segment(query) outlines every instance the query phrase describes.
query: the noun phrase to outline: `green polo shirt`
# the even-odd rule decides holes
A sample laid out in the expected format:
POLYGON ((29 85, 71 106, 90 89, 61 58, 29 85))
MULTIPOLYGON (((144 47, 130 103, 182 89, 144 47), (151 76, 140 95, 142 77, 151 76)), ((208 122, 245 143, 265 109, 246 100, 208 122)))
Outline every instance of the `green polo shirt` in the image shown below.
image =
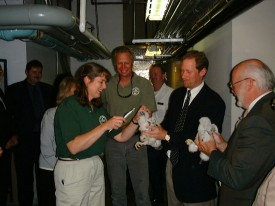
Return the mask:
POLYGON ((153 87, 150 81, 144 78, 139 76, 134 73, 132 80, 132 84, 129 84, 127 87, 123 88, 118 84, 119 78, 117 74, 111 78, 107 85, 107 88, 103 92, 101 96, 103 102, 105 107, 109 113, 113 116, 119 115, 123 115, 127 112, 136 107, 135 113, 134 111, 127 119, 128 123, 133 117, 138 110, 141 105, 145 105, 147 107, 152 111, 156 111, 156 105, 153 87), (132 95, 126 98, 123 98, 118 95, 118 91, 121 96, 126 96, 130 94, 132 95))
POLYGON ((61 105, 57 109, 54 120, 54 124, 56 143, 57 147, 56 152, 57 157, 70 158, 76 158, 81 159, 88 158, 93 156, 102 154, 104 152, 105 144, 107 136, 113 137, 122 130, 113 130, 109 133, 108 131, 103 134, 95 143, 85 150, 73 156, 69 151, 67 147, 67 143, 79 135, 87 132, 91 130, 107 120, 110 116, 107 111, 103 107, 99 108, 94 107, 93 112, 89 106, 83 106, 78 103, 75 96, 71 96, 63 101, 61 105))

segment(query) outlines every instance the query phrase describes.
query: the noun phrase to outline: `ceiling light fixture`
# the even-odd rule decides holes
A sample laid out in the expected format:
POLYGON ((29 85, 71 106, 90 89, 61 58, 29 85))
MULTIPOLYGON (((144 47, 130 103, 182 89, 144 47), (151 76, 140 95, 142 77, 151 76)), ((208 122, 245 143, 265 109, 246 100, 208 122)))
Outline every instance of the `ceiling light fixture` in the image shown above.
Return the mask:
POLYGON ((148 48, 147 49, 145 55, 145 56, 150 57, 161 55, 161 51, 159 47, 158 49, 156 45, 152 45, 148 48))
POLYGON ((147 2, 146 13, 145 20, 146 22, 148 18, 151 21, 161 21, 162 19, 168 4, 169 0, 148 0, 147 2))
POLYGON ((174 38, 162 39, 156 38, 158 39, 133 39, 132 42, 133 44, 140 43, 183 43, 184 41, 184 39, 182 38, 174 38))

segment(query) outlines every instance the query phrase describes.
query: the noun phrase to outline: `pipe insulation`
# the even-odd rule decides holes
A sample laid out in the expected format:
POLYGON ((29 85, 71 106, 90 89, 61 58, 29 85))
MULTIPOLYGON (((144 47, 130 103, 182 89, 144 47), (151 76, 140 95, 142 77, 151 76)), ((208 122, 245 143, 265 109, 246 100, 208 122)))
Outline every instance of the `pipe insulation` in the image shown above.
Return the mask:
MULTIPOLYGON (((17 30, 21 29, 23 34, 23 30, 38 30, 56 39, 55 41, 51 40, 49 43, 48 47, 55 48, 60 48, 61 45, 66 45, 67 47, 63 49, 68 50, 68 44, 71 48, 72 52, 71 56, 73 56, 79 59, 79 55, 74 56, 73 53, 75 54, 75 50, 80 50, 77 54, 83 54, 84 58, 95 59, 109 59, 111 55, 110 51, 89 31, 86 28, 82 33, 79 29, 79 19, 73 15, 71 11, 61 7, 33 4, 27 5, 18 5, 0 6, 0 30, 17 30), (54 47, 52 45, 53 42, 58 42, 58 46, 54 47)), ((40 44, 46 46, 47 42, 44 38, 40 44)), ((39 43, 38 39, 35 43, 39 43)), ((67 55, 70 54, 67 50, 67 55)), ((13 31, 9 31, 10 33, 13 31)))

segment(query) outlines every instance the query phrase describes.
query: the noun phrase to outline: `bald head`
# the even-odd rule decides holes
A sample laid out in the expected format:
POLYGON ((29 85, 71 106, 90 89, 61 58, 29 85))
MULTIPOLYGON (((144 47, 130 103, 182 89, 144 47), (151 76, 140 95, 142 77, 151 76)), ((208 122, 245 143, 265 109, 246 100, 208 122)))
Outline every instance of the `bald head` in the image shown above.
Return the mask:
POLYGON ((275 81, 274 75, 267 65, 261 61, 257 59, 249 59, 244 61, 243 61, 238 64, 232 69, 231 76, 231 81, 230 85, 232 90, 233 95, 235 96, 237 101, 237 105, 246 109, 248 108, 251 103, 257 98, 263 94, 274 89, 275 81))
POLYGON ((267 91, 271 91, 274 89, 275 85, 275 80, 273 72, 270 69, 267 65, 260 60, 258 59, 248 59, 241 62, 234 67, 232 71, 232 79, 234 75, 239 77, 240 78, 250 78, 254 80, 259 90, 267 91))

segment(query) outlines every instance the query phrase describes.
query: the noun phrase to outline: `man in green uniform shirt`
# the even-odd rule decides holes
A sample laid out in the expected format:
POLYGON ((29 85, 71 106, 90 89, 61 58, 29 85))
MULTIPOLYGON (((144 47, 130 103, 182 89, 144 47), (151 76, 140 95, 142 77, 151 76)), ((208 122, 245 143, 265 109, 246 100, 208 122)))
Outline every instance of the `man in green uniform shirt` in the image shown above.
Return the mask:
MULTIPOLYGON (((106 150, 106 159, 109 178, 111 183, 112 197, 112 202, 113 206, 127 206, 126 183, 126 172, 128 167, 128 169, 135 194, 136 206, 151 206, 149 195, 149 176, 148 167, 147 148, 143 147, 139 150, 135 150, 134 145, 139 139, 139 135, 134 135, 128 142, 122 143, 116 141, 112 139, 107 139, 106 150)), ((102 94, 102 100, 104 104, 111 116, 123 115, 127 112, 134 108, 137 110, 141 105, 145 105, 152 112, 156 110, 156 106, 152 84, 146 79, 137 75, 133 71, 133 66, 134 58, 133 54, 129 48, 124 46, 121 46, 114 49, 112 53, 113 59, 113 64, 117 74, 115 74, 107 84, 107 88, 102 94)), ((131 119, 134 114, 132 114, 127 120, 131 119)))

